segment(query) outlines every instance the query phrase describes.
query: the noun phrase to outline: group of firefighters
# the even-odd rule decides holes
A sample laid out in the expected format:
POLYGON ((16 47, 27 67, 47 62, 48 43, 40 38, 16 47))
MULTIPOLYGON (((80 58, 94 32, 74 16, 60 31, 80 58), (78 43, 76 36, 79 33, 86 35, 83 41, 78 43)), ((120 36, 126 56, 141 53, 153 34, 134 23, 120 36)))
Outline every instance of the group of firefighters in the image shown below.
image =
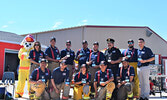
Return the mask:
POLYGON ((71 48, 71 41, 69 40, 66 41, 66 48, 60 52, 56 46, 56 38, 52 37, 50 40, 50 46, 43 52, 41 49, 41 45, 38 41, 34 43, 34 49, 29 52, 29 58, 31 62, 30 73, 30 79, 29 81, 30 85, 30 89, 29 93, 30 99, 41 99, 48 100, 52 99, 53 100, 68 99, 70 98, 69 94, 71 85, 74 85, 73 92, 73 99, 76 100, 86 99, 109 100, 122 100, 131 99, 135 98, 139 100, 148 100, 149 98, 150 87, 149 84, 149 76, 150 72, 149 63, 154 60, 154 55, 151 50, 151 49, 145 46, 145 41, 143 38, 139 38, 138 41, 139 49, 134 48, 134 42, 131 38, 127 43, 128 44, 128 48, 122 52, 117 48, 114 45, 115 40, 110 38, 107 39, 108 48, 102 53, 99 49, 99 43, 94 41, 92 50, 88 48, 88 42, 85 40, 82 41, 82 48, 78 50, 76 54, 71 48), (78 61, 78 67, 74 73, 75 66, 75 62, 73 61, 78 61), (118 67, 120 63, 122 63, 122 67, 118 67), (140 84, 140 91, 139 88, 139 82, 140 84), (63 91, 60 97, 61 91, 63 91))

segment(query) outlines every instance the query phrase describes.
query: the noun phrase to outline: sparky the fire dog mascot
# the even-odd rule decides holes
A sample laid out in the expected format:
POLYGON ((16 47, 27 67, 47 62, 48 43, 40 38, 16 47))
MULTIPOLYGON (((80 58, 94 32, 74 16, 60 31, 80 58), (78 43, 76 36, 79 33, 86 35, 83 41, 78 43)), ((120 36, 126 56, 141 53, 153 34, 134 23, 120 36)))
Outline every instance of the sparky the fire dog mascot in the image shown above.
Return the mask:
POLYGON ((27 80, 28 88, 28 92, 30 88, 29 81, 28 83, 29 79, 29 75, 30 63, 30 59, 28 59, 30 50, 32 50, 33 44, 35 40, 34 39, 32 35, 27 35, 23 40, 20 45, 24 46, 20 49, 18 56, 20 60, 19 74, 18 77, 18 84, 16 89, 15 98, 17 98, 22 97, 24 93, 24 89, 26 80, 27 80))

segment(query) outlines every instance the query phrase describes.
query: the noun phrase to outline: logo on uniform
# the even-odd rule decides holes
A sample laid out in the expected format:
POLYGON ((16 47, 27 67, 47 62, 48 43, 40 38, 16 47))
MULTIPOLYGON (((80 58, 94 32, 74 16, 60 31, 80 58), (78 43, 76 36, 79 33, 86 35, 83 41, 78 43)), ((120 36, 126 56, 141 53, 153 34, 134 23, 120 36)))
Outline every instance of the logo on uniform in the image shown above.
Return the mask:
POLYGON ((65 74, 67 73, 63 73, 63 76, 67 75, 65 74))
POLYGON ((47 75, 48 75, 48 73, 44 74, 47 75))
POLYGON ((146 52, 143 51, 140 53, 144 54, 146 52))
POLYGON ((113 52, 112 50, 112 53, 116 53, 115 49, 113 52))

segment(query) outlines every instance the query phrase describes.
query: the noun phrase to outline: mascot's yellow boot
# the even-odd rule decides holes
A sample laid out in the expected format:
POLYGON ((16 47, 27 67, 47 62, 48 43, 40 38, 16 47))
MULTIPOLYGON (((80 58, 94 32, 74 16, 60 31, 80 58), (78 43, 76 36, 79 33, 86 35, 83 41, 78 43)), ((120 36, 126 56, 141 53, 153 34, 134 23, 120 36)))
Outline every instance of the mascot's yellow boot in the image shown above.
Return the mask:
POLYGON ((21 45, 25 47, 22 47, 19 52, 18 56, 20 60, 20 64, 18 78, 18 83, 15 93, 15 98, 17 98, 22 97, 24 93, 25 82, 27 79, 28 88, 28 92, 30 88, 29 81, 29 75, 30 63, 30 59, 28 59, 30 50, 31 50, 34 42, 34 39, 31 35, 27 35, 22 42, 21 45))

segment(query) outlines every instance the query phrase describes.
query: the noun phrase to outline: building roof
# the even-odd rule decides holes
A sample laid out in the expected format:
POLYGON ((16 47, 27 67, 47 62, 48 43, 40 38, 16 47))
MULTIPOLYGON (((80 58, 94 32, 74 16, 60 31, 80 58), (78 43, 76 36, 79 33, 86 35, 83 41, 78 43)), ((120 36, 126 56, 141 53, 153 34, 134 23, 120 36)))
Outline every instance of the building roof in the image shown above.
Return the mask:
POLYGON ((60 29, 52 30, 45 31, 32 33, 25 34, 21 35, 23 36, 30 34, 33 34, 31 35, 35 34, 34 35, 37 34, 45 33, 54 32, 65 30, 73 29, 80 28, 85 28, 83 27, 90 28, 146 28, 147 29, 156 35, 160 38, 167 43, 167 41, 160 36, 154 31, 150 28, 146 26, 107 26, 93 25, 82 25, 84 26, 79 26, 64 28, 60 29))
POLYGON ((6 42, 11 43, 20 44, 24 37, 16 34, 14 33, 7 32, 1 31, 0 32, 0 42, 6 42))

